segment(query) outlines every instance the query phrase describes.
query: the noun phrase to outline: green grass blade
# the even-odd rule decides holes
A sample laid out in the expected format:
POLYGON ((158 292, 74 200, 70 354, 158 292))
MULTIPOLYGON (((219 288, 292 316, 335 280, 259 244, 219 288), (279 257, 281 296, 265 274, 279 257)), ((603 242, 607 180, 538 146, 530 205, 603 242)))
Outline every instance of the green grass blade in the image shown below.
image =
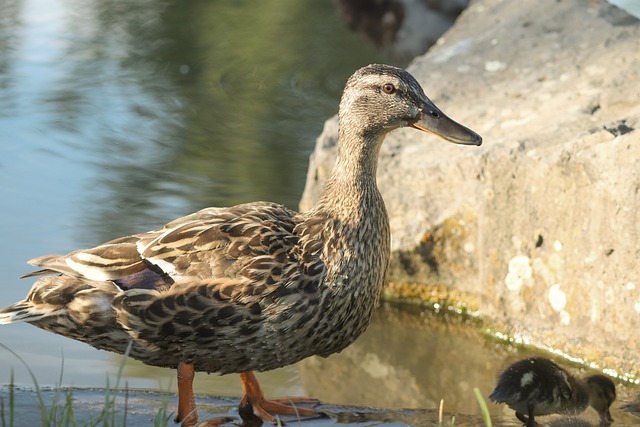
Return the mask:
POLYGON ((66 412, 64 405, 61 405, 60 394, 60 389, 62 385, 64 369, 64 355, 61 351, 61 365, 59 378, 53 391, 53 395, 52 402, 50 408, 48 417, 53 425, 57 425, 61 424, 66 412))
POLYGON ((128 381, 125 384, 125 394, 124 405, 123 424, 121 425, 126 426, 127 424, 128 402, 129 396, 128 381))
POLYGON ((66 426, 70 426, 79 427, 73 411, 73 405, 72 390, 66 390, 65 395, 65 403, 64 422, 62 425, 66 426))
POLYGON ((492 423, 489 411, 484 398, 478 388, 474 388, 474 392, 478 401, 486 427, 492 427, 492 423))
POLYGON ((41 388, 40 388, 33 372, 23 358, 14 351, 5 345, 0 342, 0 346, 10 353, 15 357, 24 365, 33 381, 36 392, 39 407, 41 415, 42 427, 48 427, 52 424, 48 414, 41 388))
POLYGON ((8 426, 7 426, 7 422, 5 408, 5 400, 2 398, 0 398, 0 419, 2 427, 9 427, 14 427, 15 413, 14 414, 15 400, 15 387, 14 372, 13 367, 10 372, 10 380, 8 388, 9 390, 9 400, 8 405, 9 417, 8 426))
POLYGON ((9 426, 14 427, 15 413, 15 390, 14 371, 12 367, 10 376, 9 397, 9 426))
MULTIPOLYGON (((5 345, 0 342, 0 348, 4 348, 23 364, 28 372, 33 382, 41 415, 41 426, 46 427, 78 427, 79 425, 73 410, 73 391, 69 389, 63 389, 62 384, 64 369, 64 354, 62 358, 62 364, 58 383, 54 389, 52 405, 47 409, 42 390, 37 381, 34 373, 29 367, 24 359, 5 345)), ((109 378, 107 375, 107 384, 105 388, 105 403, 100 413, 82 426, 95 427, 100 426, 109 427, 126 426, 128 419, 129 391, 128 383, 125 383, 124 398, 124 411, 121 419, 117 419, 116 404, 118 387, 123 376, 123 371, 133 343, 130 342, 125 352, 116 377, 115 388, 110 386, 109 378)), ((15 421, 15 386, 14 372, 12 368, 11 373, 8 400, 0 397, 0 427, 14 427, 15 421)), ((170 425, 174 412, 168 413, 168 403, 165 398, 163 405, 157 412, 154 418, 154 426, 163 427, 170 425)))

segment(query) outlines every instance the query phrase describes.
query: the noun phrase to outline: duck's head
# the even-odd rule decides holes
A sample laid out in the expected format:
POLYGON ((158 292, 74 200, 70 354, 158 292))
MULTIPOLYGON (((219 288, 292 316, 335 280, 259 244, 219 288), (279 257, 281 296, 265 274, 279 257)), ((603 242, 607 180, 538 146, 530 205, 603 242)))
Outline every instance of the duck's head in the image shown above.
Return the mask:
POLYGON ((616 398, 616 392, 615 385, 611 379, 603 375, 597 374, 585 378, 585 380, 589 390, 590 402, 590 406, 594 408, 599 414, 601 419, 601 425, 608 425, 614 421, 610 412, 609 408, 616 398))
POLYGON ((434 134, 446 140, 457 144, 474 145, 481 145, 482 139, 477 133, 447 117, 425 94, 421 86, 411 74, 402 69, 386 65, 372 64, 358 70, 348 79, 340 104, 340 128, 356 131, 362 135, 383 135, 394 129, 402 127, 411 127, 434 134))

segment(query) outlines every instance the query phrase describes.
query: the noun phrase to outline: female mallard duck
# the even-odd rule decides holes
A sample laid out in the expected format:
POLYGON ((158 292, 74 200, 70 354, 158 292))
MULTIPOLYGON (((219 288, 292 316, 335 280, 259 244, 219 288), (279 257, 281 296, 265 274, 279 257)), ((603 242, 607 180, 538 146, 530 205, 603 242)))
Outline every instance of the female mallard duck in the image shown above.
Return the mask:
POLYGON ((318 415, 314 410, 289 407, 281 402, 265 400, 253 371, 265 371, 288 365, 312 355, 328 356, 350 345, 367 328, 381 291, 389 256, 390 235, 388 217, 376 183, 377 156, 386 133, 401 127, 411 127, 435 134, 454 143, 480 146, 481 136, 445 116, 424 93, 417 81, 406 71, 386 65, 370 65, 357 70, 348 80, 340 103, 338 152, 335 168, 317 205, 310 212, 298 213, 278 204, 259 202, 224 208, 208 208, 174 221, 155 231, 120 238, 90 249, 79 250, 66 255, 48 255, 29 261, 42 269, 26 276, 48 275, 36 282, 25 299, 0 311, 0 324, 23 320, 41 328, 88 343, 97 348, 124 354, 130 344, 129 355, 147 364, 178 369, 178 408, 176 421, 191 426, 197 421, 192 385, 194 371, 240 373, 244 394, 242 405, 250 404, 255 414, 265 420, 274 421, 273 414, 318 415))
POLYGON ((575 414, 583 412, 590 405, 599 413, 601 425, 609 425, 613 420, 609 410, 610 406, 616 398, 615 384, 606 376, 597 374, 581 379, 575 378, 564 369, 548 359, 539 357, 526 358, 511 365, 499 376, 497 384, 489 399, 498 403, 505 403, 512 409, 516 411, 516 417, 528 427, 537 426, 533 416, 557 413, 566 414, 575 414))

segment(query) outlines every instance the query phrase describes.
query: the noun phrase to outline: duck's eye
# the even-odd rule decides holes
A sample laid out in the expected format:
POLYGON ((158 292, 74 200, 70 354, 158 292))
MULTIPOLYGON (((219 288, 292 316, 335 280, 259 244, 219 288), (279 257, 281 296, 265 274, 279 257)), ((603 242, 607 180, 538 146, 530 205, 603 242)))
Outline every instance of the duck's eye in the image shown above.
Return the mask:
POLYGON ((390 83, 385 83, 382 88, 384 92, 388 94, 392 94, 396 92, 397 91, 396 86, 390 83))

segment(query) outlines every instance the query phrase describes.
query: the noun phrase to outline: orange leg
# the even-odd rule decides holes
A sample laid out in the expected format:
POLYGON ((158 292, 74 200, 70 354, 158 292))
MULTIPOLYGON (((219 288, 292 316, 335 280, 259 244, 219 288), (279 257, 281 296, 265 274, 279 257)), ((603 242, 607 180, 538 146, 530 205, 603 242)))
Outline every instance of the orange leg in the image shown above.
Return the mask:
POLYGON ((199 427, 214 427, 229 421, 229 418, 221 418, 209 420, 199 423, 192 386, 195 373, 193 365, 184 362, 180 362, 177 369, 178 393, 178 412, 174 421, 181 424, 182 427, 192 427, 197 425, 199 427))
POLYGON ((244 395, 239 406, 244 407, 248 404, 252 405, 253 412, 256 416, 267 422, 276 423, 275 414, 284 415, 293 415, 310 417, 319 416, 322 414, 316 410, 305 408, 299 408, 294 405, 296 403, 318 403, 319 401, 315 399, 303 398, 298 398, 266 400, 255 375, 251 372, 245 372, 240 374, 244 395))
POLYGON ((177 368, 178 398, 178 411, 174 421, 177 423, 181 422, 182 427, 188 427, 195 426, 198 420, 198 416, 195 403, 195 399, 192 386, 195 373, 193 365, 184 362, 180 362, 177 368))

